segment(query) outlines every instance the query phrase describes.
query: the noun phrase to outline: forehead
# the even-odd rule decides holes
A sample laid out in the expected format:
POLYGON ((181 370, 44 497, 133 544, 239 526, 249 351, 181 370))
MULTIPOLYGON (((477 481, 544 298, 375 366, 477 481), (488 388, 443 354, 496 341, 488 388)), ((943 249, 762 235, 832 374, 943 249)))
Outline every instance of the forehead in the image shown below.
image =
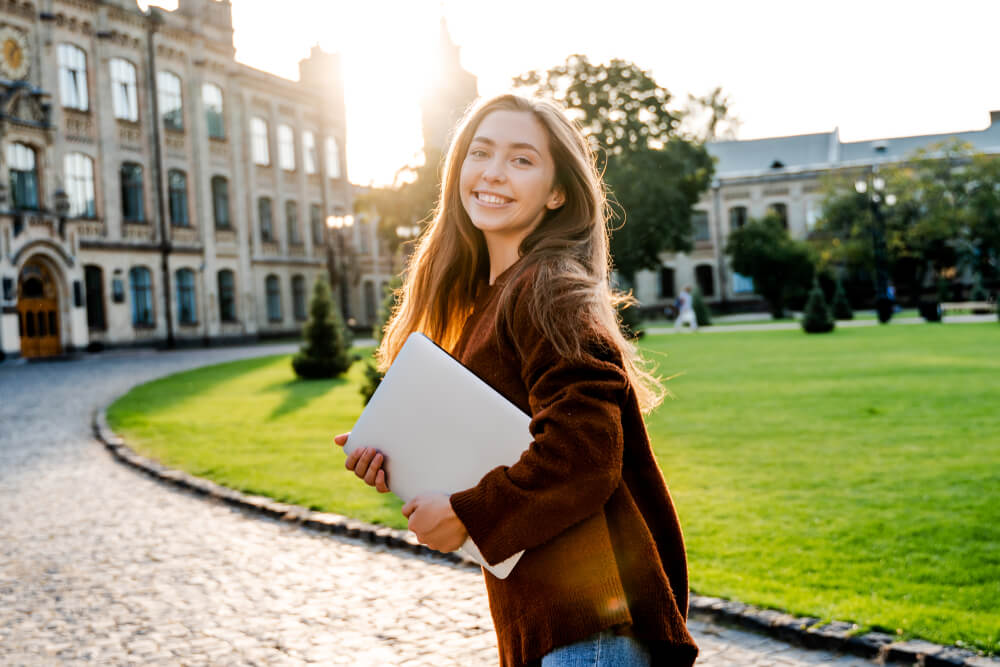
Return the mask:
POLYGON ((505 145, 521 143, 530 144, 544 155, 548 155, 548 136, 544 127, 534 114, 528 111, 495 110, 491 112, 484 117, 474 132, 474 137, 482 137, 490 140, 499 145, 505 145))

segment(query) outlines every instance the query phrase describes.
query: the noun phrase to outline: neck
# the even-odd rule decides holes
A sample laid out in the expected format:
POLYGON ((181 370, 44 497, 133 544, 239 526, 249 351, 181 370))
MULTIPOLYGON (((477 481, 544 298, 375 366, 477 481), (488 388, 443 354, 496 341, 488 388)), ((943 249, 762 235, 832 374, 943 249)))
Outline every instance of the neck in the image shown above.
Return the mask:
POLYGON ((520 244, 520 239, 498 238, 496 236, 487 234, 485 238, 489 257, 490 267, 489 285, 494 284, 496 278, 519 259, 518 249, 520 244))

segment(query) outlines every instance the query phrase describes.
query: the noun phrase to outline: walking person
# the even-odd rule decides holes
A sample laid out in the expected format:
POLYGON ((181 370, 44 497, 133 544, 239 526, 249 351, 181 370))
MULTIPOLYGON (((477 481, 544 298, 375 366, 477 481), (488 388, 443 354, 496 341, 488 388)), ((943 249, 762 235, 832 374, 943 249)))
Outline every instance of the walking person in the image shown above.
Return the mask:
MULTIPOLYGON (((467 113, 446 156, 438 207, 409 264, 399 304, 387 324, 377 355, 381 370, 389 367, 410 332, 423 332, 531 416, 532 444, 515 465, 495 467, 474 487, 451 494, 425 494, 411 499, 401 510, 420 542, 443 553, 458 549, 470 536, 490 565, 526 551, 506 580, 483 570, 502 665, 554 667, 573 665, 692 665, 698 649, 687 630, 688 580, 682 533, 672 500, 650 445, 642 415, 660 404, 664 389, 619 330, 615 304, 628 298, 611 292, 605 192, 589 144, 575 123, 552 103, 503 94, 479 103, 467 113)), ((369 448, 350 453, 346 467, 382 493, 390 489, 381 454, 369 448)), ((334 438, 343 447, 350 434, 334 438)))
POLYGON ((677 300, 677 307, 678 313, 675 322, 675 330, 680 330, 686 322, 692 332, 698 329, 697 317, 693 307, 692 286, 686 285, 681 292, 677 300))

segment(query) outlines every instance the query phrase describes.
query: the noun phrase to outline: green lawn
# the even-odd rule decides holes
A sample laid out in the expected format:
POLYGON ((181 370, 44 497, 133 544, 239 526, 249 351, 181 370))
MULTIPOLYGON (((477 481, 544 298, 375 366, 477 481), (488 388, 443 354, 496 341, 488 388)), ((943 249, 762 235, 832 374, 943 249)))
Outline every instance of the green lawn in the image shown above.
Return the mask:
MULTIPOLYGON (((842 329, 826 336, 808 336, 799 331, 747 332, 723 336, 649 336, 642 341, 647 354, 658 361, 674 396, 647 420, 653 445, 682 517, 689 553, 692 588, 697 592, 829 619, 848 620, 948 644, 957 642, 990 651, 1000 650, 1000 414, 1000 325, 972 324, 842 329)), ((287 357, 271 357, 186 372, 137 388, 110 408, 109 421, 134 447, 168 463, 243 490, 400 528, 406 525, 394 495, 375 493, 343 468, 343 456, 331 441, 332 435, 348 429, 362 408, 357 388, 361 367, 356 364, 347 378, 330 382, 294 382, 287 357)))

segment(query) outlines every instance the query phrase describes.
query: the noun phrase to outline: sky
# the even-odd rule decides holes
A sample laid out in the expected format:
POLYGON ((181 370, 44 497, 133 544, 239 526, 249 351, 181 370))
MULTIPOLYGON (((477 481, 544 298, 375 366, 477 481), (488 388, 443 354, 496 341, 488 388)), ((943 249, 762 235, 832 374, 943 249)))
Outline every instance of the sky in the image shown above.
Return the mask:
MULTIPOLYGON (((509 0, 488 3, 457 0, 232 0, 236 60, 290 79, 298 79, 298 63, 314 44, 341 55, 345 86, 348 175, 352 183, 381 185, 392 181, 395 170, 418 157, 421 146, 419 96, 434 58, 441 14, 445 17, 454 42, 461 48, 462 67, 478 77, 482 96, 508 90, 513 76, 562 64, 571 53, 584 53, 593 63, 618 58, 634 62, 670 91, 679 109, 690 94, 703 95, 721 85, 741 123, 736 138, 745 139, 830 131, 837 127, 843 141, 984 129, 989 123, 989 110, 1000 110, 996 49, 1000 4, 997 0, 807 0, 713 0, 629 0, 597 1, 509 0)), ((140 4, 176 8, 176 0, 139 0, 140 4)))

